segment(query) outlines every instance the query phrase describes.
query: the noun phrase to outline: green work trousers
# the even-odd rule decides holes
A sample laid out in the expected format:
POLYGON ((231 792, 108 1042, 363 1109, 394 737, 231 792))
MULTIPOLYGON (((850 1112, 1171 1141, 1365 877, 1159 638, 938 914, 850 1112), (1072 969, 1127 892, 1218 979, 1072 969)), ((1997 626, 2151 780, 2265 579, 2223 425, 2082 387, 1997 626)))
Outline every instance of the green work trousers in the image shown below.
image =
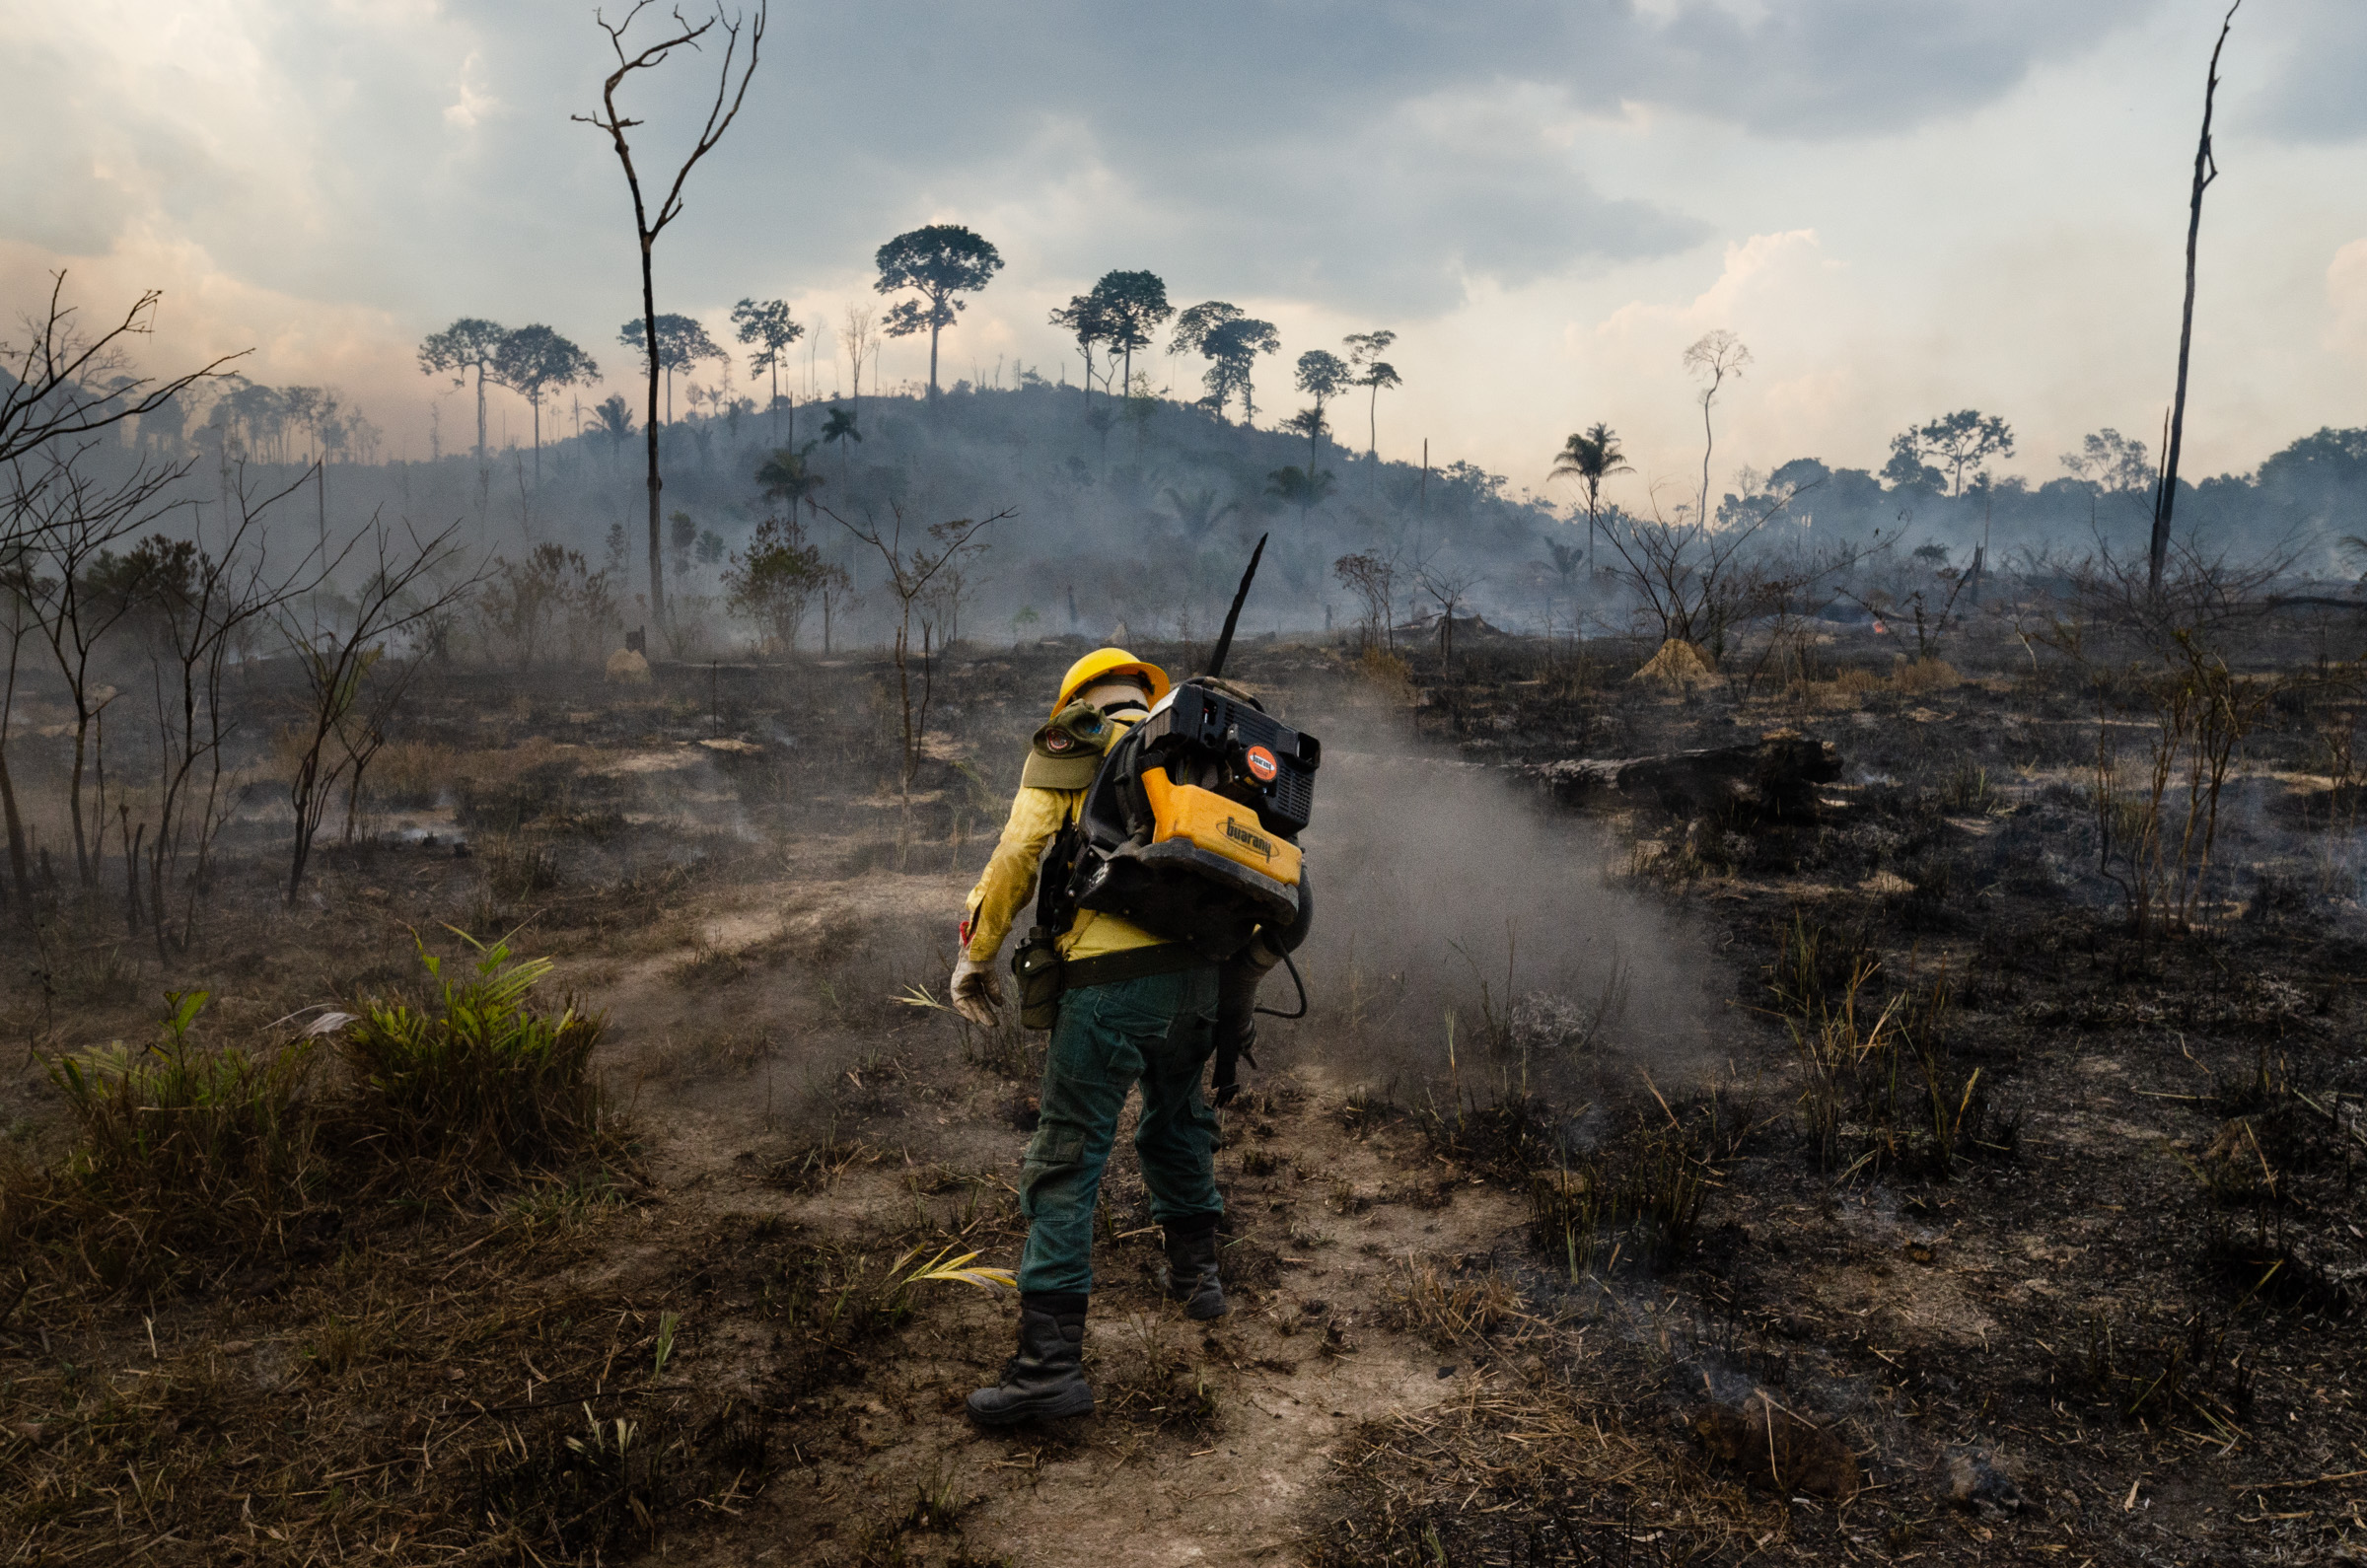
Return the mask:
POLYGON ((1207 967, 1072 990, 1062 997, 1040 1088, 1040 1122, 1025 1154, 1020 1202, 1030 1227, 1017 1283, 1024 1293, 1090 1293, 1093 1283, 1091 1252, 1100 1182, 1128 1094, 1138 1081, 1144 1098, 1134 1141, 1154 1219, 1163 1225, 1222 1211, 1212 1170, 1218 1122, 1202 1097, 1201 1080, 1213 1047, 1218 971, 1207 967))

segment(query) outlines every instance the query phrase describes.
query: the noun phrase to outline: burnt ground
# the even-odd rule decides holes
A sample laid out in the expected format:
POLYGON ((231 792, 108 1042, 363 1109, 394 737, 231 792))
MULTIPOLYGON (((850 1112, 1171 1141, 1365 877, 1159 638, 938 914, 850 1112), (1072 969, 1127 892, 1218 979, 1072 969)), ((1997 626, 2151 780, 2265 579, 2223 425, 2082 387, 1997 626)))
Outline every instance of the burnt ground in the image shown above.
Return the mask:
MULTIPOLYGON (((1648 650, 1490 642, 1394 664, 1338 648, 1244 647, 1238 669, 1327 739, 1326 799, 1411 778, 1410 812, 1533 820, 1501 891, 1531 911, 1575 889, 1594 922, 1528 918, 1500 987, 1485 954, 1451 983, 1343 942, 1399 926, 1480 953, 1502 910, 1462 884, 1327 906, 1308 1022, 1269 1026, 1252 1095, 1225 1115, 1231 1319, 1189 1325, 1158 1294, 1156 1235, 1123 1143, 1112 1169, 1089 1356, 1099 1414, 1016 1437, 970 1431, 959 1403, 1009 1353, 1009 1300, 908 1274, 946 1251, 1016 1261, 1015 1181, 1040 1045, 1015 1030, 980 1034, 938 1010, 958 902, 993 835, 1062 647, 956 662, 933 691, 931 752, 909 804, 896 793, 891 674, 863 662, 664 671, 656 689, 461 674, 421 689, 354 844, 333 847, 294 911, 271 899, 272 802, 254 791, 203 954, 166 972, 107 906, 60 903, 9 937, 7 1127, 21 1161, 57 1159, 71 1141, 43 1061, 150 1030, 167 987, 211 991, 201 1028, 262 1037, 304 1008, 412 983, 414 934, 509 932, 610 1021, 600 1059, 626 1143, 601 1164, 486 1188, 404 1179, 326 1133, 317 1196, 275 1250, 220 1269, 195 1256, 168 1288, 108 1293, 64 1255, 0 1264, 0 1561, 911 1563, 2349 1562, 2367 1554, 2367 1068, 2359 1043, 2362 919, 2346 738, 2360 697, 2346 667, 2268 647, 2245 673, 2261 697, 2188 928, 2136 930, 2093 802, 2099 687, 2006 644, 1955 671, 1897 665, 1843 637, 1821 670, 1683 691, 1627 678, 1648 650), (1574 814, 1534 788, 1473 796, 1469 782, 1552 760, 1754 743, 1774 732, 1829 742, 1840 768, 1801 802, 1611 799, 1574 814), (1555 955, 1622 929, 1636 966, 1589 992, 1555 955)), ((1401 851, 1353 814, 1355 843, 1309 834, 1317 865, 1401 851)), ((2108 681, 2108 734, 2125 733, 2124 790, 2150 731, 2108 681)))

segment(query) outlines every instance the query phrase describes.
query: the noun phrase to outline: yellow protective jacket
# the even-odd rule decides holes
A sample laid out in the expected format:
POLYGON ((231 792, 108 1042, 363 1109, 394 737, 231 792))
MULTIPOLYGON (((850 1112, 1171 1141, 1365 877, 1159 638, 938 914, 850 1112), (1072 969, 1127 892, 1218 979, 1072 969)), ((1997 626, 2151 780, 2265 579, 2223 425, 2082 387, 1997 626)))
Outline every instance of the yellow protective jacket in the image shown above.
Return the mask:
MULTIPOLYGON (((1040 860, 1053 834, 1080 815, 1087 790, 1049 788, 1027 784, 1024 773, 1006 824, 988 863, 966 899, 963 929, 967 935, 966 955, 974 962, 991 963, 997 957, 1022 908, 1034 898, 1040 860)), ((1085 959, 1157 944, 1163 940, 1118 916, 1101 911, 1079 910, 1070 929, 1059 937, 1058 948, 1064 959, 1085 959)), ((1120 736, 1130 721, 1112 718, 1120 736)))

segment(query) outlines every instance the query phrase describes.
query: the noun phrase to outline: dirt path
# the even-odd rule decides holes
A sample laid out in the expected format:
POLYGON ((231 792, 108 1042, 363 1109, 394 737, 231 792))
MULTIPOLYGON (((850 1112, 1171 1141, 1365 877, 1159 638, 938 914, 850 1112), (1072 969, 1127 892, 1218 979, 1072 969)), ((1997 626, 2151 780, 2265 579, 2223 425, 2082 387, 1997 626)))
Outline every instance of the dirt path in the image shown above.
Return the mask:
MULTIPOLYGON (((1012 1304, 958 1285, 926 1285, 925 1324, 788 1409, 797 1449, 706 1561, 995 1559, 1045 1565, 1247 1563, 1287 1551, 1354 1431, 1452 1400, 1487 1375, 1487 1361, 1414 1326, 1425 1263, 1489 1257, 1518 1242, 1522 1205, 1430 1161, 1404 1128, 1359 1134, 1333 1113, 1349 1091, 1319 1067, 1268 1077, 1244 1110, 1231 1111, 1219 1167, 1234 1226, 1226 1260, 1234 1314, 1212 1325, 1191 1324, 1158 1288, 1159 1245, 1128 1145, 1131 1111, 1105 1186, 1111 1218, 1101 1248, 1087 1358, 1102 1403, 1097 1417, 1016 1434, 982 1434, 962 1415, 963 1396, 997 1376, 1014 1334, 1012 1304)), ((1011 1186, 1026 1137, 1005 1114, 1014 1087, 908 1047, 860 1120, 837 1128, 843 1169, 819 1180, 784 1177, 763 1152, 780 1147, 756 1101, 682 1082, 678 1097, 703 1108, 664 1105, 656 1163, 676 1219, 794 1238, 885 1236, 910 1230, 965 1236, 989 1264, 1015 1265, 1020 1236, 1011 1186)), ((760 1396, 781 1373, 777 1324, 746 1313, 703 1323, 680 1364, 692 1376, 725 1378, 760 1396)), ((737 1261, 760 1272, 772 1261, 760 1246, 737 1261)))

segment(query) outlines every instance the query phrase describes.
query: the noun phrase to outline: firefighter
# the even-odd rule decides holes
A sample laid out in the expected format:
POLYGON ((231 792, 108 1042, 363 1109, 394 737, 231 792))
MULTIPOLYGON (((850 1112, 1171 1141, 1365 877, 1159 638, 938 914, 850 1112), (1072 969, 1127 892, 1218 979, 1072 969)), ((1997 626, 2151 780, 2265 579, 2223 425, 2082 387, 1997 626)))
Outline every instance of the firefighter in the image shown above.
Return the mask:
MULTIPOLYGON (((1091 1248, 1099 1185, 1125 1100, 1138 1082, 1144 1097, 1134 1142, 1155 1217, 1165 1232, 1169 1292, 1197 1320, 1228 1312, 1217 1269, 1221 1201, 1213 1176, 1217 1121, 1202 1094, 1202 1075, 1218 1043, 1219 966, 1110 912, 1082 910, 1058 939, 1063 988, 1040 1088, 1040 1120, 1024 1157, 1020 1203, 1030 1227, 1020 1269, 1020 1343, 1001 1384, 968 1395, 971 1418, 989 1427, 1092 1412, 1095 1398, 1080 1370, 1084 1327, 1093 1281, 1091 1248)), ((1103 648, 1078 659, 1061 680, 1048 724, 1037 734, 1004 832, 966 905, 952 1004, 970 1023, 991 1029, 1001 999, 995 964, 1022 906, 1034 893, 1046 845, 1078 816, 1103 752, 1170 689, 1167 674, 1117 648, 1103 648)))

